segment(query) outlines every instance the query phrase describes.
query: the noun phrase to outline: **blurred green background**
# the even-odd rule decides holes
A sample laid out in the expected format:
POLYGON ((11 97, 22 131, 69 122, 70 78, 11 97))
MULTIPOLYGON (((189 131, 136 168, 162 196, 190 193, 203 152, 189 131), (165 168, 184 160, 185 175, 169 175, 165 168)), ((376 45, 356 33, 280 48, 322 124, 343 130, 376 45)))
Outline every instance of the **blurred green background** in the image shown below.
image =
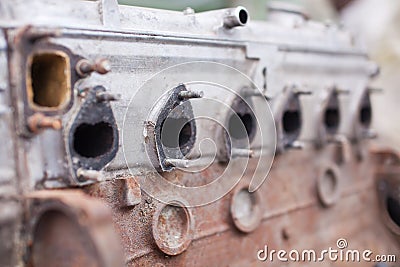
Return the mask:
MULTIPOLYGON (((197 12, 236 6, 241 5, 248 9, 252 19, 265 19, 267 12, 267 7, 269 0, 175 0, 171 1, 159 0, 118 0, 120 4, 164 9, 180 11, 187 7, 191 7, 197 12)), ((330 0, 279 0, 281 1, 294 3, 304 7, 313 19, 322 20, 328 19, 335 20, 336 16, 336 13, 330 0)))

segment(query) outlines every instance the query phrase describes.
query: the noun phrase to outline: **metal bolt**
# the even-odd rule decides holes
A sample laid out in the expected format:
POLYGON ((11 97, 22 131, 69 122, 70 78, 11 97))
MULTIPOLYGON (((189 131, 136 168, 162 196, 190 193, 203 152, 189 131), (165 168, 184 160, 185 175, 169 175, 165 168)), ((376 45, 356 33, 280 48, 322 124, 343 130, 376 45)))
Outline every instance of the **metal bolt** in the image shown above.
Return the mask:
POLYGON ((364 133, 363 136, 364 138, 369 139, 375 139, 379 136, 378 135, 373 129, 370 129, 364 133))
POLYGON ((303 149, 305 145, 304 144, 304 143, 299 141, 295 141, 291 143, 286 145, 286 148, 289 149, 295 149, 299 150, 303 149))
POLYGON ((339 88, 335 88, 334 92, 337 94, 350 94, 350 90, 348 89, 339 88))
POLYGON ((250 158, 254 157, 254 151, 249 149, 243 149, 237 148, 233 148, 231 154, 232 152, 232 157, 246 157, 250 158))
POLYGON ((81 77, 85 77, 89 75, 90 73, 94 71, 93 66, 90 61, 86 59, 83 59, 79 61, 76 66, 76 70, 81 77))
POLYGON ((94 69, 97 73, 102 74, 106 74, 111 71, 111 65, 109 61, 110 60, 104 59, 97 59, 95 62, 94 69))
POLYGON ((313 94, 312 91, 308 90, 295 89, 294 91, 293 89, 293 93, 297 95, 311 95, 313 94))
POLYGON ((174 159, 168 158, 170 159, 165 159, 164 162, 165 165, 172 166, 180 168, 188 168, 189 166, 190 161, 189 160, 179 159, 174 159))
POLYGON ((94 170, 88 170, 81 168, 80 167, 77 171, 77 176, 80 177, 81 177, 87 180, 100 181, 102 177, 101 172, 94 170))
POLYGON ((178 95, 181 100, 195 98, 202 98, 204 94, 203 91, 198 92, 192 91, 183 91, 179 92, 179 95, 178 95))
POLYGON ((381 88, 372 88, 370 87, 367 89, 369 93, 382 93, 385 91, 381 88))
POLYGON ((183 11, 183 14, 186 15, 190 15, 195 14, 195 10, 194 9, 190 7, 186 7, 183 11))
POLYGON ((86 77, 92 73, 92 72, 96 72, 99 74, 105 74, 111 71, 111 67, 110 62, 106 59, 97 59, 94 63, 86 59, 83 59, 78 62, 76 66, 76 70, 81 77, 86 77))
POLYGON ((62 126, 61 120, 56 118, 50 117, 48 117, 40 113, 35 113, 35 114, 29 117, 28 120, 28 127, 31 132, 35 133, 39 132, 44 129, 47 129, 60 130, 62 126))
POLYGON ((257 97, 265 97, 265 95, 258 90, 257 89, 255 90, 250 90, 252 89, 245 87, 247 88, 242 89, 241 93, 243 96, 244 97, 256 96, 257 97))
POLYGON ((114 94, 107 92, 99 92, 97 93, 96 94, 96 98, 98 102, 102 102, 117 101, 121 99, 121 95, 119 94, 114 94))

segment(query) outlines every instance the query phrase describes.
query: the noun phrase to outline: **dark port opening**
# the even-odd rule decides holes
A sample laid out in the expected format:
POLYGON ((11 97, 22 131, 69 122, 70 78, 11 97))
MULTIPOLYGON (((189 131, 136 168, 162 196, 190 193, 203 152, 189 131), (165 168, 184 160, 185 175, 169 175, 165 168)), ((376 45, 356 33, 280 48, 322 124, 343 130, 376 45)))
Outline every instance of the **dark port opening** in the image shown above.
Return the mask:
POLYGON ((170 148, 182 148, 186 146, 189 142, 191 138, 192 132, 192 127, 190 123, 187 118, 167 118, 164 122, 162 126, 161 133, 161 142, 163 146, 170 148))
POLYGON ((388 197, 386 200, 386 207, 389 215, 391 219, 396 225, 400 227, 400 204, 398 200, 392 197, 388 197))
POLYGON ((363 127, 368 128, 370 125, 372 121, 372 109, 370 99, 368 94, 365 94, 365 95, 361 103, 361 105, 359 115, 359 119, 360 123, 363 127))
POLYGON ((297 111, 285 111, 283 115, 282 121, 283 127, 283 131, 287 134, 292 134, 296 133, 300 131, 301 123, 301 119, 300 112, 296 110, 297 111))
POLYGON ((250 136, 252 136, 254 129, 254 120, 252 115, 248 113, 244 113, 246 114, 233 114, 230 118, 228 124, 228 130, 231 137, 237 139, 242 139, 248 137, 250 140, 250 136))
POLYGON ((76 152, 80 155, 84 157, 93 158, 101 156, 105 154, 110 151, 113 145, 114 140, 113 129, 111 125, 104 122, 99 122, 101 123, 91 124, 83 123, 76 128, 74 135, 74 141, 73 146, 76 152))
POLYGON ((242 9, 239 12, 239 19, 242 24, 246 24, 248 19, 248 14, 246 10, 242 9))

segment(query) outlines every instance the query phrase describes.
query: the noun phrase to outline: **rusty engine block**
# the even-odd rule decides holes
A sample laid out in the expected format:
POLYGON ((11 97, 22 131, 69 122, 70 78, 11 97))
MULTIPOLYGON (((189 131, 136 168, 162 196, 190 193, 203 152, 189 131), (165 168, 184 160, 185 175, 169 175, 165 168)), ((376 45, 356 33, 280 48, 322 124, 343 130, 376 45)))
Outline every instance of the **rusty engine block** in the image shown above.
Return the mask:
MULTIPOLYGON (((368 84, 380 71, 348 32, 335 25, 312 22, 302 11, 283 5, 271 5, 268 21, 251 21, 245 8, 241 7, 198 13, 189 8, 179 12, 122 6, 114 0, 86 1, 62 1, 52 0, 10 1, 2 0, 0 5, 0 135, 5 143, 0 152, 0 266, 259 266, 375 266, 376 262, 284 262, 259 260, 264 248, 291 250, 336 248, 342 240, 348 249, 371 250, 373 254, 399 256, 400 218, 400 156, 373 137, 371 96, 376 90, 368 84)), ((382 266, 398 266, 389 262, 382 266)))

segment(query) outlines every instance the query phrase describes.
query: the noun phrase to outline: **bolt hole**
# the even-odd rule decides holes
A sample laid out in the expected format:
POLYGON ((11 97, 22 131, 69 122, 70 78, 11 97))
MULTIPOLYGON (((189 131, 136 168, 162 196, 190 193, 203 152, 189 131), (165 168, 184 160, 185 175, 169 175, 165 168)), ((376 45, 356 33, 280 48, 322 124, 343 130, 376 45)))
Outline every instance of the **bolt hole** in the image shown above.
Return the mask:
POLYGON ((70 96, 69 60, 68 60, 67 56, 59 52, 55 53, 46 53, 36 54, 31 57, 30 71, 30 75, 27 80, 28 96, 33 105, 46 108, 57 108, 66 103, 70 96))
POLYGON ((389 196, 386 200, 386 207, 389 215, 391 219, 396 225, 400 227, 400 204, 398 200, 394 198, 389 196))
POLYGON ((247 23, 248 19, 248 14, 246 10, 242 9, 239 12, 239 19, 240 23, 244 25, 245 24, 247 23))
POLYGON ((228 125, 228 130, 231 137, 237 139, 242 139, 248 137, 249 137, 253 134, 254 122, 253 117, 250 113, 246 113, 244 114, 232 114, 232 115, 229 120, 228 125))
POLYGON ((328 108, 325 112, 324 121, 325 125, 329 132, 335 132, 338 128, 340 119, 339 110, 334 108, 328 108))
POLYGON ((365 105, 367 106, 363 106, 360 111, 360 123, 365 127, 369 127, 370 123, 371 125, 372 115, 372 109, 370 105, 365 105))
POLYGON ((324 121, 325 128, 327 132, 332 134, 336 133, 339 127, 340 123, 340 116, 339 103, 338 99, 337 94, 332 94, 327 104, 324 115, 324 121))
POLYGON ((94 124, 90 124, 84 123, 78 126, 75 131, 73 144, 76 152, 83 157, 92 158, 98 157, 103 155, 110 151, 113 145, 114 139, 114 135, 112 126, 109 123, 101 122, 94 124))
POLYGON ((289 110, 284 112, 282 120, 283 127, 283 131, 287 134, 293 134, 299 132, 301 125, 300 112, 296 110, 295 111, 291 111, 289 110))
POLYGON ((161 127, 161 141, 162 145, 168 148, 184 148, 190 141, 192 134, 192 129, 191 122, 186 118, 166 118, 161 127))
POLYGON ((366 93, 363 98, 361 102, 359 114, 359 121, 361 125, 365 128, 368 128, 370 125, 372 121, 372 109, 370 99, 368 94, 366 93))

